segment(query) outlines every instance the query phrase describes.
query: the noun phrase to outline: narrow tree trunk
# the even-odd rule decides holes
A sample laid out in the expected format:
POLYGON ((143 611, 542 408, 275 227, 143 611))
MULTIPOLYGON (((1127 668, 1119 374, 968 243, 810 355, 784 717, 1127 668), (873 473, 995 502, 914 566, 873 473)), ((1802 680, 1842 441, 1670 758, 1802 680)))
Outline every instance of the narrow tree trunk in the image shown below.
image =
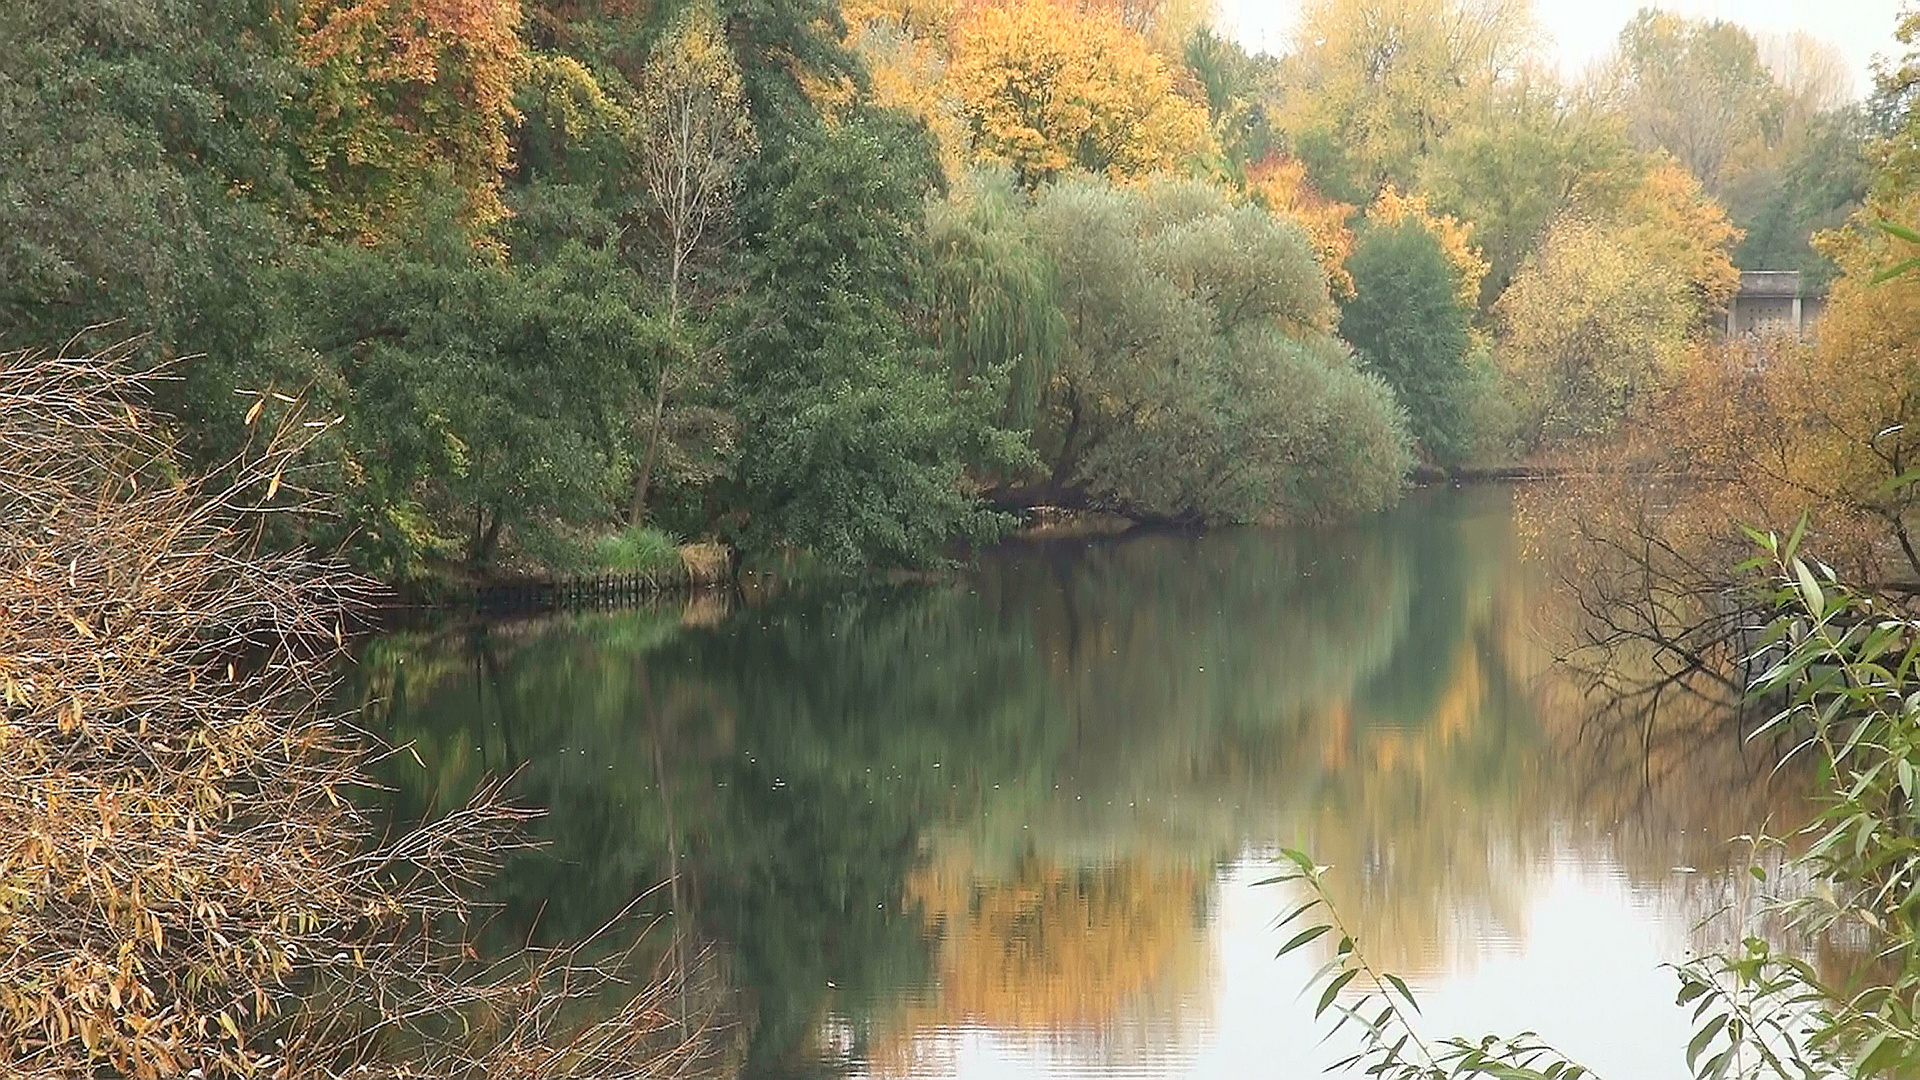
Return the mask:
POLYGON ((1063 435, 1059 455, 1051 471, 1049 487, 1056 493, 1063 490, 1075 464, 1074 443, 1081 424, 1081 410, 1077 392, 1069 391, 1068 401, 1069 411, 1069 423, 1063 435))
MULTIPOLYGON (((656 461, 671 370, 670 362, 663 360, 657 379, 647 445, 636 480, 628 515, 629 524, 638 525, 644 518, 652 471, 656 461)), ((668 346, 673 349, 678 345, 677 332, 680 303, 680 282, 685 254, 683 242, 676 235, 669 278, 669 319, 668 346)))
POLYGON ((647 444, 637 477, 628 516, 630 524, 639 525, 644 517, 652 470, 656 460, 667 392, 668 370, 663 366, 656 387, 647 444))

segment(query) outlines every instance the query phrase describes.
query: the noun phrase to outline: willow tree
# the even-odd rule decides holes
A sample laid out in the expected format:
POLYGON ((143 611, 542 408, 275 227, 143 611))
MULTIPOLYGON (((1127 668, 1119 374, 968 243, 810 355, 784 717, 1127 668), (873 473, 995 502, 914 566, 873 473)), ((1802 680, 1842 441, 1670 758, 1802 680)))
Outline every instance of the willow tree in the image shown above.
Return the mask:
POLYGON ((1054 270, 1031 233, 1021 196, 1012 186, 1010 173, 971 176, 967 189, 929 205, 927 219, 929 294, 926 316, 927 337, 939 343, 956 378, 1004 377, 1007 383, 1005 420, 1017 428, 1031 427, 1045 385, 1054 374, 1065 342, 1066 322, 1054 295, 1054 270))
POLYGON ((757 150, 757 140, 744 95, 741 74, 711 8, 695 5, 676 20, 655 47, 639 82, 641 179, 652 205, 651 219, 664 250, 667 272, 668 330, 666 347, 658 359, 645 451, 635 481, 628 519, 637 523, 643 516, 667 404, 676 382, 691 378, 695 359, 680 333, 691 266, 732 212, 740 164, 757 150))

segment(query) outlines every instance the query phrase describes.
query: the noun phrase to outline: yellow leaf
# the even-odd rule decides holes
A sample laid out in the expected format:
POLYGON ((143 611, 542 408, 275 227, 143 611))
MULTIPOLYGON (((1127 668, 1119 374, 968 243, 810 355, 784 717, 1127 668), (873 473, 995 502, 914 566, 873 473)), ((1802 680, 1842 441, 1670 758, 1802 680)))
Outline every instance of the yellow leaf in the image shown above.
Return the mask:
POLYGON ((264 406, 265 398, 261 397, 250 409, 246 415, 243 423, 246 426, 251 426, 260 414, 264 406))
POLYGON ((266 500, 272 500, 275 496, 280 487, 282 474, 277 468, 270 481, 266 496, 266 500))

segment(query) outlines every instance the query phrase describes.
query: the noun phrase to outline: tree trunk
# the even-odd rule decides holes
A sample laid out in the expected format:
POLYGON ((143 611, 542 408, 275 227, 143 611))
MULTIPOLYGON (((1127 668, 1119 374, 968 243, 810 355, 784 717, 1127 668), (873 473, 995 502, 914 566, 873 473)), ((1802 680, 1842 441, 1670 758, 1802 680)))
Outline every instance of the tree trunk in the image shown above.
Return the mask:
MULTIPOLYGON (((636 480, 628 512, 629 525, 638 525, 643 521, 652 472, 656 460, 671 370, 670 361, 663 359, 657 380, 647 445, 636 480)), ((678 348, 677 332, 680 309, 680 282, 686 255, 684 240, 677 222, 669 278, 668 348, 678 348)))
POLYGON ((1050 486, 1054 492, 1062 491, 1075 466, 1074 442, 1078 434, 1081 422, 1081 410, 1077 392, 1070 390, 1068 396, 1069 422, 1063 435, 1059 455, 1050 474, 1050 486))
POLYGON ((476 533, 474 543, 470 553, 471 568, 476 571, 485 569, 496 546, 502 528, 504 516, 498 510, 484 511, 476 509, 476 533), (487 514, 488 523, 483 533, 478 527, 483 513, 487 514))
POLYGON ((629 524, 636 525, 641 523, 644 517, 652 470, 656 461, 667 393, 668 370, 663 367, 656 387, 647 444, 637 476, 628 514, 629 524))

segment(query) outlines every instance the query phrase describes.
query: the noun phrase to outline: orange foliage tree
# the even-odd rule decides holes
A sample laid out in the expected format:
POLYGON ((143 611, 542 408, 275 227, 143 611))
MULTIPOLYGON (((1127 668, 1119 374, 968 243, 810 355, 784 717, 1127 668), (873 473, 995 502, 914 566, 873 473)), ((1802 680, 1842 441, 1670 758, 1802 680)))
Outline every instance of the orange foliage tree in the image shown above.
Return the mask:
POLYGON ((1253 198, 1275 213, 1292 218, 1305 230, 1328 279, 1329 293, 1335 300, 1351 299, 1354 291, 1353 279, 1345 268, 1345 261, 1353 253, 1354 235, 1348 223, 1356 207, 1324 197, 1307 178, 1305 165, 1299 159, 1275 154, 1248 169, 1247 187, 1253 198))
POLYGON ((1109 14, 1078 15, 1047 0, 1016 0, 1008 5, 978 8, 960 25, 949 80, 966 120, 976 156, 1009 164, 1029 188, 1074 167, 1119 178, 1176 170, 1213 150, 1206 107, 1180 93, 1173 68, 1140 35, 1109 14))
POLYGON ((512 96, 527 57, 518 31, 521 15, 519 0, 303 0, 300 55, 313 74, 306 130, 301 134, 313 223, 324 233, 372 242, 384 237, 450 185, 460 196, 459 216, 469 225, 480 229, 506 216, 499 192, 509 160, 508 128, 518 119, 512 96))
POLYGON ((903 110, 923 119, 939 143, 943 167, 950 178, 957 178, 964 169, 963 155, 969 143, 966 121, 946 82, 962 8, 959 0, 849 0, 841 6, 850 44, 860 53, 870 75, 872 99, 879 105, 903 110))

